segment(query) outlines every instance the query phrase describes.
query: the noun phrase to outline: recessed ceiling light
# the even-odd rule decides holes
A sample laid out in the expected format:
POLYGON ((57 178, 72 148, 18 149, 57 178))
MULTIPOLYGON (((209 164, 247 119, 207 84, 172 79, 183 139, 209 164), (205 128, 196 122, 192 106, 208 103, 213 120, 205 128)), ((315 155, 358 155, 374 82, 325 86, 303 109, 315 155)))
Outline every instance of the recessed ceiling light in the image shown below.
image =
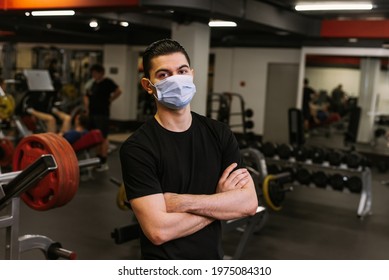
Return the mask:
POLYGON ((89 23, 89 25, 90 27, 95 29, 99 27, 99 24, 97 20, 91 20, 89 23))
POLYGON ((119 24, 124 27, 128 27, 129 25, 130 24, 126 21, 121 21, 119 24))
POLYGON ((295 6, 295 10, 300 11, 318 11, 339 10, 371 10, 373 7, 372 3, 368 2, 353 2, 355 3, 347 2, 343 2, 336 1, 332 2, 303 2, 299 3, 295 6))

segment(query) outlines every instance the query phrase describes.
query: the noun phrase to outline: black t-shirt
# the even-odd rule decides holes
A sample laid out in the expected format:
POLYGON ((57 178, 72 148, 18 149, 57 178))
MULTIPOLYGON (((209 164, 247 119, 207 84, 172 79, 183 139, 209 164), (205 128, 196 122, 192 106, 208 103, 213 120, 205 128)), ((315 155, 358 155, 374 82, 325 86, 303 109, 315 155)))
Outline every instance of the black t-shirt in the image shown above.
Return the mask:
MULTIPOLYGON (((187 131, 178 133, 166 130, 153 118, 149 120, 124 142, 120 150, 120 155, 123 178, 128 199, 136 198, 159 193, 170 192, 182 194, 214 194, 220 177, 225 168, 235 161, 240 167, 242 163, 238 144, 230 129, 223 123, 204 117, 192 112, 192 124, 187 131)), ((221 221, 216 221, 201 230, 191 235, 170 241, 158 246, 152 244, 142 232, 141 235, 141 244, 142 258, 147 259, 220 259, 224 256, 221 244, 221 221)))
POLYGON ((115 91, 119 87, 112 79, 108 78, 104 78, 102 81, 98 82, 94 81, 88 94, 89 100, 89 113, 92 115, 100 115, 109 116, 110 112, 110 101, 111 93, 115 91))
POLYGON ((311 102, 312 96, 315 92, 313 89, 308 86, 305 86, 303 89, 303 105, 302 110, 304 118, 305 119, 309 119, 310 117, 310 107, 309 103, 311 102))

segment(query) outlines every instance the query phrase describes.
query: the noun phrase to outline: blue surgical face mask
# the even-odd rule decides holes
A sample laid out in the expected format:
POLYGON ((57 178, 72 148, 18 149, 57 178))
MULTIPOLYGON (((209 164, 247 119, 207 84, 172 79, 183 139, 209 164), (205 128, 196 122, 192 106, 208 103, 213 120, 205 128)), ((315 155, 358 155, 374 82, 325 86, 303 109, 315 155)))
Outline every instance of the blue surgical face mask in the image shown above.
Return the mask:
POLYGON ((150 82, 151 85, 156 88, 157 95, 154 95, 156 99, 167 107, 173 109, 181 109, 190 103, 196 91, 196 88, 193 82, 193 76, 189 75, 174 75, 158 82, 154 85, 150 82))

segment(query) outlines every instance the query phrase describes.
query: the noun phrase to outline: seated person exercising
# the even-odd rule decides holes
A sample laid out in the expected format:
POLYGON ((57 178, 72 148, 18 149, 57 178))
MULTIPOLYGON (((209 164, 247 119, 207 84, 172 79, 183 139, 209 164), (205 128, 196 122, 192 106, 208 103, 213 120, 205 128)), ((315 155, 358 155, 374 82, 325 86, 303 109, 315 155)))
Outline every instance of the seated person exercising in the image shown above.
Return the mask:
POLYGON ((19 114, 22 116, 26 116, 30 115, 42 121, 45 125, 45 132, 62 133, 71 129, 71 116, 54 106, 55 102, 58 100, 56 92, 28 92, 22 99, 18 107, 19 114), (58 130, 57 126, 57 121, 56 117, 60 120, 61 126, 58 130))
POLYGON ((143 55, 144 76, 141 80, 142 87, 156 100, 157 111, 153 118, 148 120, 124 142, 120 149, 120 156, 123 180, 130 205, 141 227, 140 240, 142 259, 223 259, 221 220, 235 219, 254 215, 258 206, 258 201, 253 181, 247 170, 242 167, 242 159, 237 141, 228 126, 223 123, 205 117, 191 111, 190 102, 196 91, 193 81, 193 72, 187 52, 178 42, 168 39, 153 42, 145 51, 143 55))
POLYGON ((75 143, 78 140, 84 135, 88 132, 88 116, 85 114, 81 113, 75 116, 74 124, 74 128, 60 134, 71 144, 75 143))

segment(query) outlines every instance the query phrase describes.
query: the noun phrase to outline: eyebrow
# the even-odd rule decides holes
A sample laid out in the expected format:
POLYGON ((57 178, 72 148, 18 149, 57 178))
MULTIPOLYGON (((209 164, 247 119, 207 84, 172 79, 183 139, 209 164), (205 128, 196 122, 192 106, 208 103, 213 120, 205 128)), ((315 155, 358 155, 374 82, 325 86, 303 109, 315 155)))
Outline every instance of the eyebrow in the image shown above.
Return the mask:
MULTIPOLYGON (((168 69, 163 68, 159 69, 154 73, 157 74, 160 72, 166 72, 164 71, 169 72, 171 71, 168 69)), ((178 66, 178 70, 185 68, 189 68, 189 65, 188 64, 185 64, 181 65, 179 68, 178 66)))

